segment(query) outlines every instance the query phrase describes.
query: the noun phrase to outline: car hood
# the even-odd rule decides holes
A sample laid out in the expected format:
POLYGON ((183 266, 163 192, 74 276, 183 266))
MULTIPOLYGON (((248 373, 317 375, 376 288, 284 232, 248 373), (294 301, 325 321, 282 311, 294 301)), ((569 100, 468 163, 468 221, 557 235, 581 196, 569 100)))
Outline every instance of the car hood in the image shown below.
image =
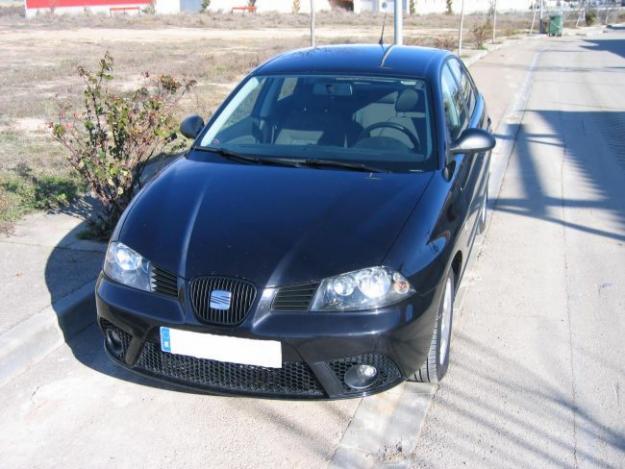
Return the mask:
POLYGON ((349 171, 224 163, 209 163, 182 158, 173 163, 149 184, 134 201, 119 233, 118 238, 158 266, 188 279, 212 274, 245 278, 261 286, 272 286, 313 281, 332 275, 382 263, 385 256, 431 179, 431 173, 371 173, 349 171))

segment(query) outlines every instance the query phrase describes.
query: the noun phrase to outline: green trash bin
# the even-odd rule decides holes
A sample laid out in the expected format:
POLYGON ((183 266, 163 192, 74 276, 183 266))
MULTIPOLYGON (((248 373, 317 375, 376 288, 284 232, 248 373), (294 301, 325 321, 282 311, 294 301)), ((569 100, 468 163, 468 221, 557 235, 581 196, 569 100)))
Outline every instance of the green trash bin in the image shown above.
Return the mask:
POLYGON ((548 31, 548 36, 562 36, 563 26, 563 18, 562 14, 555 14, 550 16, 548 31))

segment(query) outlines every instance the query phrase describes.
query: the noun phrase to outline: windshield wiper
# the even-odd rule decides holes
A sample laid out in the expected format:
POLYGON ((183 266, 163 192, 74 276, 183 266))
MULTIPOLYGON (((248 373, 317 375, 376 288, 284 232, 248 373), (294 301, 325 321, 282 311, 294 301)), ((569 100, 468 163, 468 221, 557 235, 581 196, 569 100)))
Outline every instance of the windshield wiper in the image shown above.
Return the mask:
POLYGON ((325 167, 345 169, 367 172, 377 173, 384 172, 388 172, 388 170, 371 166, 361 163, 344 161, 330 160, 325 160, 307 159, 305 160, 295 160, 299 166, 316 167, 320 168, 325 167))
POLYGON ((197 150, 212 152, 231 160, 253 164, 263 164, 298 167, 307 167, 320 168, 325 167, 336 168, 375 173, 388 172, 387 170, 371 166, 361 163, 344 161, 328 160, 306 159, 283 158, 267 157, 259 157, 251 155, 246 155, 222 148, 206 147, 198 147, 197 150))
POLYGON ((297 162, 289 159, 274 158, 268 157, 260 157, 238 153, 233 151, 222 148, 204 147, 196 147, 197 150, 212 152, 217 154, 227 159, 252 164, 265 164, 285 166, 295 166, 297 162))

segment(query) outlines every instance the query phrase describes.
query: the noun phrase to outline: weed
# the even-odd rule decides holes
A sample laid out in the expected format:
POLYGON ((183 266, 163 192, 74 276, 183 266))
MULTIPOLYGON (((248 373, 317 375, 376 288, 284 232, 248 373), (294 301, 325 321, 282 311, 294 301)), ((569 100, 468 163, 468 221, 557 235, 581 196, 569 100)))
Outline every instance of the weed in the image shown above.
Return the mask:
POLYGON ((80 183, 78 179, 71 175, 35 174, 28 168, 22 166, 13 173, 6 173, 0 176, 0 232, 7 232, 11 223, 26 214, 35 210, 55 210, 63 207, 75 201, 85 191, 85 185, 80 183))
POLYGON ((474 41, 475 47, 478 49, 484 49, 484 45, 487 39, 492 33, 492 31, 490 23, 486 21, 486 22, 479 24, 475 24, 472 29, 472 33, 474 41))

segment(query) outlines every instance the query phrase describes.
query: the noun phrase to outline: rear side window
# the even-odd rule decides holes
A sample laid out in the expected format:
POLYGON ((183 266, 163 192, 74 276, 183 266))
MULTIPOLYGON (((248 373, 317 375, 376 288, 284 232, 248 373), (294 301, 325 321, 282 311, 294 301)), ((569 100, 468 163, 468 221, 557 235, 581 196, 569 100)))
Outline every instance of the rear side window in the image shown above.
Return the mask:
POLYGON ((451 59, 448 63, 454 77, 459 85, 462 98, 470 115, 472 115, 475 108, 476 99, 472 84, 466 72, 457 59, 451 59))
POLYGON ((467 126, 468 118, 466 108, 459 85, 454 78, 449 68, 445 65, 442 72, 441 85, 446 122, 452 139, 456 140, 462 131, 467 126))

